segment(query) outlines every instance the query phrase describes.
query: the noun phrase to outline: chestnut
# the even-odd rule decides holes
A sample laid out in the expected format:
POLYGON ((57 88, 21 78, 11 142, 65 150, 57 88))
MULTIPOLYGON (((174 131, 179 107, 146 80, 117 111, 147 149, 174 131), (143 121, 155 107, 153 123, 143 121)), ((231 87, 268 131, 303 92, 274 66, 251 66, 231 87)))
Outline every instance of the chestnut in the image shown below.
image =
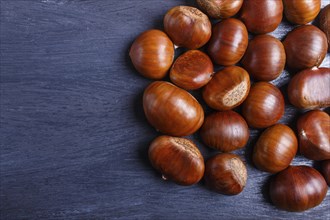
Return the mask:
POLYGON ((285 49, 287 61, 287 65, 290 69, 294 71, 298 71, 316 66, 317 67, 321 64, 326 55, 327 51, 327 39, 325 34, 319 29, 313 25, 303 25, 294 29, 288 33, 283 43, 285 49))
POLYGON ((256 34, 263 34, 271 32, 275 30, 279 25, 282 19, 283 9, 283 4, 281 0, 244 0, 243 4, 241 8, 240 17, 246 26, 249 32, 256 34))
POLYGON ((270 197, 275 206, 281 209, 294 212, 304 211, 308 209, 312 208, 318 205, 322 202, 325 197, 327 193, 327 185, 324 179, 320 173, 312 167, 304 166, 291 166, 286 169, 280 172, 271 179, 270 184, 270 197))
POLYGON ((228 18, 235 15, 239 10, 242 6, 243 0, 234 0, 236 1, 230 0, 196 0, 197 3, 200 8, 208 15, 213 18, 217 19, 221 19, 228 18))
POLYGON ((191 185, 197 183, 203 177, 204 171, 204 160, 199 150, 193 142, 189 139, 167 136, 163 135, 156 138, 150 145, 148 153, 150 161, 153 167, 160 172, 165 180, 169 179, 174 182, 181 185, 191 185))
POLYGON ((237 19, 232 18, 228 18, 216 24, 213 29, 211 38, 208 45, 208 53, 215 63, 225 66, 230 66, 235 64, 239 62, 239 61, 243 56, 245 52, 248 45, 248 34, 247 30, 245 26, 242 22, 237 19))
POLYGON ((162 133, 174 136, 186 136, 192 134, 200 128, 204 120, 204 113, 203 109, 196 99, 191 94, 184 90, 177 87, 169 82, 161 81, 155 81, 146 88, 143 95, 143 106, 146 117, 150 124, 162 133))
POLYGON ((330 106, 330 68, 314 68, 312 69, 307 69, 300 72, 293 77, 290 81, 288 87, 288 97, 291 104, 298 108, 305 109, 312 109, 330 106))
POLYGON ((236 195, 242 192, 246 184, 247 180, 247 170, 245 165, 240 158, 236 155, 228 153, 222 153, 216 155, 209 159, 207 161, 205 165, 205 172, 204 176, 205 184, 211 189, 221 194, 230 195, 236 195))
POLYGON ((257 168, 264 171, 272 173, 276 173, 283 170, 288 167, 295 156, 297 152, 298 148, 298 142, 295 134, 292 129, 287 126, 283 124, 277 124, 270 127, 263 132, 257 141, 254 147, 253 156, 253 161, 257 168))
POLYGON ((200 135, 204 143, 208 146, 215 149, 219 150, 223 152, 228 152, 236 150, 242 148, 246 145, 249 138, 249 131, 248 126, 244 119, 237 113, 233 111, 226 111, 222 112, 217 112, 207 116, 200 130, 200 135))
POLYGON ((246 120, 249 126, 256 128, 265 128, 275 124, 282 116, 284 113, 284 98, 280 90, 275 86, 270 83, 266 82, 258 82, 252 85, 248 96, 243 103, 242 108, 242 114, 246 120))
POLYGON ((326 181, 329 186, 330 186, 330 160, 325 160, 321 162, 321 172, 326 181))
POLYGON ((188 90, 194 90, 199 88, 207 84, 211 79, 213 75, 213 64, 210 58, 204 53, 198 50, 189 50, 177 58, 171 68, 170 73, 170 78, 173 83, 182 88, 188 90))
POLYGON ((309 23, 315 19, 319 12, 321 7, 321 0, 283 0, 284 8, 284 14, 288 21, 294 24, 300 24, 300 25, 309 23))
POLYGON ((205 101, 210 107, 220 111, 229 110, 234 108, 240 105, 246 98, 249 92, 250 86, 250 81, 248 73, 244 69, 240 67, 235 66, 231 66, 223 69, 215 74, 211 81, 204 87, 202 94, 205 101))
POLYGON ((328 51, 330 51, 330 4, 329 4, 324 8, 323 8, 320 14, 319 19, 319 28, 326 34, 328 45, 328 51))
POLYGON ((330 159, 330 116, 325 112, 318 110, 314 110, 306 113, 298 119, 297 126, 297 130, 299 138, 299 142, 300 152, 303 155, 307 158, 313 160, 325 160, 330 159))
POLYGON ((250 41, 246 52, 241 62, 243 66, 247 71, 255 80, 266 81, 270 81, 276 79, 282 72, 285 66, 286 58, 284 47, 281 41, 269 35, 258 35, 250 41))
POLYGON ((193 7, 187 6, 176 6, 169 10, 166 14, 164 18, 164 29, 176 46, 185 47, 189 49, 196 49, 201 47, 206 44, 209 40, 211 36, 211 23, 207 16, 202 12, 198 9, 193 7))
POLYGON ((172 42, 167 35, 163 32, 159 30, 149 30, 144 32, 136 38, 131 47, 129 53, 129 55, 134 66, 139 73, 145 77, 152 79, 162 79, 166 75, 172 64, 174 57, 174 46, 172 42))

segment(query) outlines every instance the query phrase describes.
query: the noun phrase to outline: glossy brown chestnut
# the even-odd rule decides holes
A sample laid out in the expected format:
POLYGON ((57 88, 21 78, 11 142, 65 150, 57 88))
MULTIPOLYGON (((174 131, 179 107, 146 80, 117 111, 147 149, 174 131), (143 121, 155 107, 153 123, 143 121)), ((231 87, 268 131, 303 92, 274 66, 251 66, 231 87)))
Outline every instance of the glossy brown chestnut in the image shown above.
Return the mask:
POLYGON ((288 96, 290 103, 296 107, 304 109, 313 109, 322 107, 326 107, 330 106, 330 68, 314 68, 312 69, 307 69, 300 72, 293 77, 289 83, 288 88, 288 96))
POLYGON ((292 129, 285 125, 281 124, 277 124, 267 129, 262 133, 254 147, 253 156, 253 161, 257 168, 264 171, 274 173, 281 171, 288 167, 295 156, 297 152, 298 148, 298 142, 295 134, 292 129))
POLYGON ((208 83, 211 79, 213 75, 213 64, 210 58, 204 53, 198 50, 189 50, 177 58, 172 67, 170 71, 170 78, 173 83, 182 88, 188 90, 194 90, 200 88, 208 83))
POLYGON ((256 34, 263 34, 271 32, 275 30, 279 25, 282 19, 283 9, 283 4, 281 0, 244 0, 241 10, 240 15, 241 20, 244 22, 249 32, 256 34))
POLYGON ((309 159, 314 160, 325 160, 330 159, 330 116, 325 112, 318 110, 314 110, 306 113, 298 119, 297 125, 297 129, 299 140, 300 153, 309 159))
POLYGON ((223 112, 217 112, 210 115, 206 117, 203 125, 200 131, 200 135, 204 143, 208 146, 223 152, 228 152, 233 151, 237 149, 243 148, 246 144, 249 138, 249 131, 248 126, 244 119, 237 113, 233 111, 225 111, 223 112))
POLYGON ((289 32, 285 39, 283 43, 286 53, 286 61, 287 65, 291 70, 296 71, 314 67, 320 65, 325 57, 327 52, 327 39, 324 33, 319 29, 315 26, 311 25, 302 25, 289 32))
POLYGON ((326 181, 329 186, 330 186, 330 160, 325 160, 321 162, 321 172, 326 181))
POLYGON ((284 113, 284 98, 280 90, 275 86, 267 82, 259 82, 252 85, 248 96, 243 103, 242 108, 242 114, 246 120, 249 126, 256 128, 265 128, 275 124, 282 116, 284 113))
POLYGON ((282 72, 285 66, 286 58, 284 47, 281 41, 269 35, 258 35, 250 41, 246 52, 241 62, 243 66, 247 71, 255 80, 266 81, 270 81, 276 79, 282 72))
POLYGON ((177 87, 169 82, 157 81, 152 83, 145 89, 143 97, 143 106, 146 117, 150 124, 162 133, 174 136, 184 136, 192 134, 200 128, 203 123, 204 117, 203 109, 196 99, 186 91, 177 87))
POLYGON ((169 179, 180 185, 191 185, 196 183, 203 177, 204 171, 204 160, 199 150, 196 146, 192 141, 188 139, 175 137, 165 136, 159 136, 150 145, 148 153, 150 161, 153 167, 160 172, 165 180, 169 179))
POLYGON ((326 34, 328 45, 328 51, 330 51, 330 4, 323 8, 320 14, 319 21, 319 26, 322 31, 326 34))
POLYGON ((187 6, 176 6, 169 10, 166 14, 164 18, 164 29, 171 39, 176 46, 189 48, 190 49, 196 49, 201 47, 208 42, 211 36, 211 25, 210 21, 206 15, 198 9, 193 7, 187 6))
POLYGON ((226 153, 221 153, 223 154, 218 154, 207 160, 205 167, 205 172, 204 176, 205 184, 211 189, 219 193, 227 195, 236 195, 243 191, 247 181, 247 170, 245 165, 242 161, 237 155, 226 153))
POLYGON ((136 39, 133 43, 130 49, 129 54, 130 57, 134 66, 139 73, 145 77, 152 79, 162 79, 166 75, 172 64, 174 57, 174 46, 172 42, 167 35, 163 32, 159 30, 149 30, 144 32, 139 36, 136 39))
POLYGON ((283 0, 284 9, 284 13, 288 21, 295 24, 306 24, 314 20, 318 14, 320 10, 321 4, 321 0, 283 0))
POLYGON ((236 19, 232 18, 228 18, 216 24, 213 29, 211 38, 208 47, 208 52, 210 56, 214 62, 220 65, 227 66, 233 65, 239 62, 239 61, 243 56, 245 52, 248 45, 248 33, 246 28, 244 24, 240 21, 236 19))
POLYGON ((275 206, 281 209, 294 212, 304 211, 308 209, 312 208, 318 205, 322 202, 326 195, 327 191, 327 185, 324 179, 320 173, 312 167, 304 166, 290 166, 273 177, 270 183, 270 197, 275 206))
POLYGON ((196 1, 198 5, 201 9, 203 11, 208 15, 213 18, 217 19, 221 19, 228 18, 235 15, 239 10, 242 6, 243 0, 196 0, 196 1))
POLYGON ((222 111, 229 110, 234 108, 240 105, 246 98, 249 92, 250 88, 250 83, 249 74, 242 68, 235 66, 231 66, 223 69, 215 74, 211 81, 204 87, 202 94, 205 101, 211 108, 222 111))

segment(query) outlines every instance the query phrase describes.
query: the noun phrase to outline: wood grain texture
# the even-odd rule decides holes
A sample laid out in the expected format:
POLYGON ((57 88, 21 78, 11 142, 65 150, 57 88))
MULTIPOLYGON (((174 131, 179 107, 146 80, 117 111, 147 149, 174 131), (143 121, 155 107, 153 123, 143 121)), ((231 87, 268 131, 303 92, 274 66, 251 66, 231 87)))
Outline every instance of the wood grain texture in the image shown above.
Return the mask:
MULTIPOLYGON (((142 77, 134 70, 128 56, 128 50, 135 37, 144 30, 154 28, 162 28, 162 18, 166 11, 177 4, 194 5, 193 1, 122 0, 118 1, 90 0, 1 0, 0 53, 1 90, 0 159, 0 219, 244 219, 274 218, 279 219, 330 219, 330 191, 320 206, 302 213, 290 213, 276 209, 269 201, 268 186, 269 174, 259 171, 252 165, 251 158, 252 147, 261 131, 251 130, 252 136, 247 147, 237 152, 247 164, 249 177, 246 188, 240 195, 231 197, 220 195, 205 188, 203 183, 188 187, 178 186, 173 183, 162 181, 161 176, 153 170, 147 158, 147 147, 158 134, 147 122, 142 109, 142 91, 151 81, 142 77)), ((292 106, 287 105, 284 118, 280 121, 293 125, 299 113, 292 106)), ((204 157, 208 158, 216 152, 203 146, 197 134, 190 138, 195 139, 204 157)), ((284 91, 290 77, 286 70, 274 83, 284 91)), ((282 39, 291 27, 287 22, 271 34, 282 39)), ((312 162, 298 155, 292 164, 312 164, 312 162)), ((329 52, 322 66, 329 66, 329 52)), ((328 0, 322 0, 323 8, 328 0)))

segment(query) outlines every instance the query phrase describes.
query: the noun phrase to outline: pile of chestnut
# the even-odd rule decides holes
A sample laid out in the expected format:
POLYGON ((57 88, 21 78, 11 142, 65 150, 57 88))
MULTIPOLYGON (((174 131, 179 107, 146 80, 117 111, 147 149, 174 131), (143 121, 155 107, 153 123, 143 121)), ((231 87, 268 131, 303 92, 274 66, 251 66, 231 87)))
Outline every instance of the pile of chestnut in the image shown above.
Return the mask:
POLYGON ((229 195, 239 194, 245 187, 247 180, 247 169, 240 157, 230 152, 244 148, 250 138, 249 128, 264 129, 254 146, 252 160, 256 168, 274 174, 270 182, 270 198, 275 206, 288 211, 303 211, 319 205, 325 197, 330 183, 330 116, 323 110, 330 106, 330 68, 319 68, 326 55, 330 42, 330 4, 321 10, 321 0, 196 0, 200 9, 188 6, 177 6, 169 10, 164 16, 164 31, 152 29, 144 32, 136 38, 130 49, 129 55, 136 70, 145 77, 155 80, 145 89, 143 97, 143 108, 148 122, 158 131, 163 134, 152 141, 148 153, 152 166, 162 174, 164 179, 171 180, 180 185, 189 185, 197 183, 203 178, 206 186, 219 193, 229 195), (294 128, 278 123, 284 114, 285 100, 281 90, 269 82, 279 77, 285 66, 292 76, 287 89, 287 96, 290 103, 302 112, 294 128), (191 135, 198 131, 204 144, 221 152, 210 158, 204 164, 204 158, 196 145, 193 141, 183 137, 191 135), (267 33, 274 31, 282 21, 283 16, 291 23, 297 26, 281 41, 267 33), (312 160, 321 161, 322 166, 321 172, 309 166, 294 166, 290 165, 298 150, 301 154, 312 160), (204 101, 214 112, 204 117, 204 108, 188 91, 200 89, 204 101), (178 46, 187 50, 175 59, 175 51, 178 46), (319 15, 319 27, 309 24, 319 15), (224 68, 214 74, 214 64, 224 68), (169 74, 169 81, 159 81, 169 74), (219 20, 213 20, 215 25, 211 24, 210 18, 219 20), (254 37, 250 41, 248 33, 254 37))

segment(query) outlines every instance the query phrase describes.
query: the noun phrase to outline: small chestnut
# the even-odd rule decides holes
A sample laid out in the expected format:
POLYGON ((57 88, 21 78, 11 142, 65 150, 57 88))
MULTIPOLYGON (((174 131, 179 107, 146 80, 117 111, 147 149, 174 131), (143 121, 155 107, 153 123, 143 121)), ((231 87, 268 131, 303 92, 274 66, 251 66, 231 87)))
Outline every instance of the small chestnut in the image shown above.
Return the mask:
POLYGON ((301 24, 306 24, 314 20, 318 14, 320 10, 321 4, 321 0, 283 0, 284 8, 284 13, 288 21, 294 24, 298 24, 303 25, 301 24))
POLYGON ((199 150, 196 146, 192 141, 188 139, 168 136, 159 136, 150 145, 148 153, 150 161, 153 167, 160 172, 165 180, 168 179, 173 181, 178 184, 183 185, 191 185, 196 183, 203 177, 204 171, 204 160, 199 150))
POLYGON ((326 34, 328 45, 328 51, 330 51, 330 4, 329 4, 324 8, 323 8, 320 14, 319 19, 319 28, 326 34))
POLYGON ((243 68, 236 66, 231 66, 223 69, 215 74, 211 81, 204 87, 202 94, 205 101, 209 106, 217 110, 223 111, 232 109, 240 105, 246 98, 249 92, 250 86, 250 80, 249 75, 243 68))
POLYGON ((288 87, 288 97, 291 104, 298 108, 305 109, 312 109, 330 106, 330 68, 314 68, 312 69, 307 69, 300 72, 293 77, 290 81, 288 87))
POLYGON ((204 53, 198 50, 189 50, 177 58, 171 68, 170 73, 170 78, 173 83, 182 88, 188 90, 194 90, 199 88, 207 84, 211 79, 213 75, 213 64, 210 58, 204 53))
POLYGON ((244 119, 237 113, 233 111, 226 111, 222 112, 217 112, 207 116, 200 130, 200 135, 204 143, 208 146, 223 152, 228 152, 236 150, 242 148, 246 145, 249 138, 249 131, 248 126, 244 119))
POLYGON ((172 64, 174 57, 174 46, 172 42, 167 35, 163 32, 159 30, 149 30, 144 32, 139 36, 135 40, 130 48, 129 55, 131 59, 134 66, 139 73, 145 77, 152 79, 162 79, 166 75, 172 64))
POLYGON ((294 71, 298 71, 316 66, 317 67, 321 64, 326 55, 328 45, 326 36, 320 29, 313 25, 303 25, 299 26, 288 33, 283 43, 285 49, 287 61, 286 59, 287 66, 294 71))
POLYGON ((221 194, 230 195, 236 195, 242 192, 246 184, 247 180, 247 170, 245 165, 242 161, 237 155, 228 153, 222 153, 216 155, 209 159, 207 161, 205 165, 205 172, 204 176, 205 184, 211 189, 221 194))
POLYGON ((258 169, 272 173, 278 172, 288 167, 295 156, 297 152, 298 148, 298 142, 295 134, 292 129, 285 125, 281 124, 277 124, 270 127, 263 132, 257 141, 256 145, 254 146, 253 157, 253 161, 258 169))
POLYGON ((300 152, 303 155, 307 158, 313 160, 325 160, 330 159, 330 116, 325 112, 318 110, 314 110, 306 113, 298 119, 297 126, 297 130, 299 138, 299 142, 300 152))
POLYGON ((325 160, 321 162, 321 172, 326 181, 329 186, 330 186, 330 160, 325 160))
POLYGON ((279 25, 282 19, 283 13, 283 5, 282 0, 244 0, 240 13, 240 17, 246 26, 249 32, 256 34, 263 34, 271 32, 275 30, 279 25))
POLYGON ((193 7, 187 6, 176 6, 169 10, 166 14, 164 18, 164 30, 169 36, 172 40, 175 45, 181 47, 185 47, 189 49, 196 49, 201 47, 206 44, 209 40, 211 36, 211 23, 208 17, 202 12, 198 9, 193 7))
POLYGON ((169 82, 157 81, 150 84, 145 90, 143 96, 143 106, 146 117, 150 124, 162 133, 174 136, 186 136, 192 134, 200 128, 204 119, 204 112, 202 107, 194 97, 186 91, 177 87, 169 82))
POLYGON ((276 79, 282 72, 285 66, 286 58, 284 47, 281 41, 269 35, 258 35, 250 41, 246 52, 241 62, 243 66, 247 71, 255 80, 266 81, 270 81, 276 79))
POLYGON ((235 64, 239 62, 239 61, 243 56, 245 52, 248 45, 248 33, 246 28, 244 24, 240 20, 233 18, 228 18, 216 24, 213 29, 211 38, 208 45, 208 53, 215 63, 225 66, 230 66, 235 64))
POLYGON ((242 5, 243 1, 244 0, 196 0, 197 3, 200 8, 208 15, 213 18, 217 19, 221 19, 228 18, 235 15, 240 9, 242 5))
POLYGON ((304 211, 314 207, 320 204, 326 196, 328 188, 326 182, 323 177, 318 171, 311 167, 305 166, 291 166, 286 169, 280 172, 271 179, 270 186, 270 196, 271 200, 277 208, 283 209, 288 211, 297 212, 304 211))
POLYGON ((280 90, 275 86, 267 82, 258 82, 252 85, 248 96, 243 103, 242 108, 242 115, 246 120, 249 126, 256 128, 265 128, 275 124, 282 116, 284 113, 284 98, 280 90))

